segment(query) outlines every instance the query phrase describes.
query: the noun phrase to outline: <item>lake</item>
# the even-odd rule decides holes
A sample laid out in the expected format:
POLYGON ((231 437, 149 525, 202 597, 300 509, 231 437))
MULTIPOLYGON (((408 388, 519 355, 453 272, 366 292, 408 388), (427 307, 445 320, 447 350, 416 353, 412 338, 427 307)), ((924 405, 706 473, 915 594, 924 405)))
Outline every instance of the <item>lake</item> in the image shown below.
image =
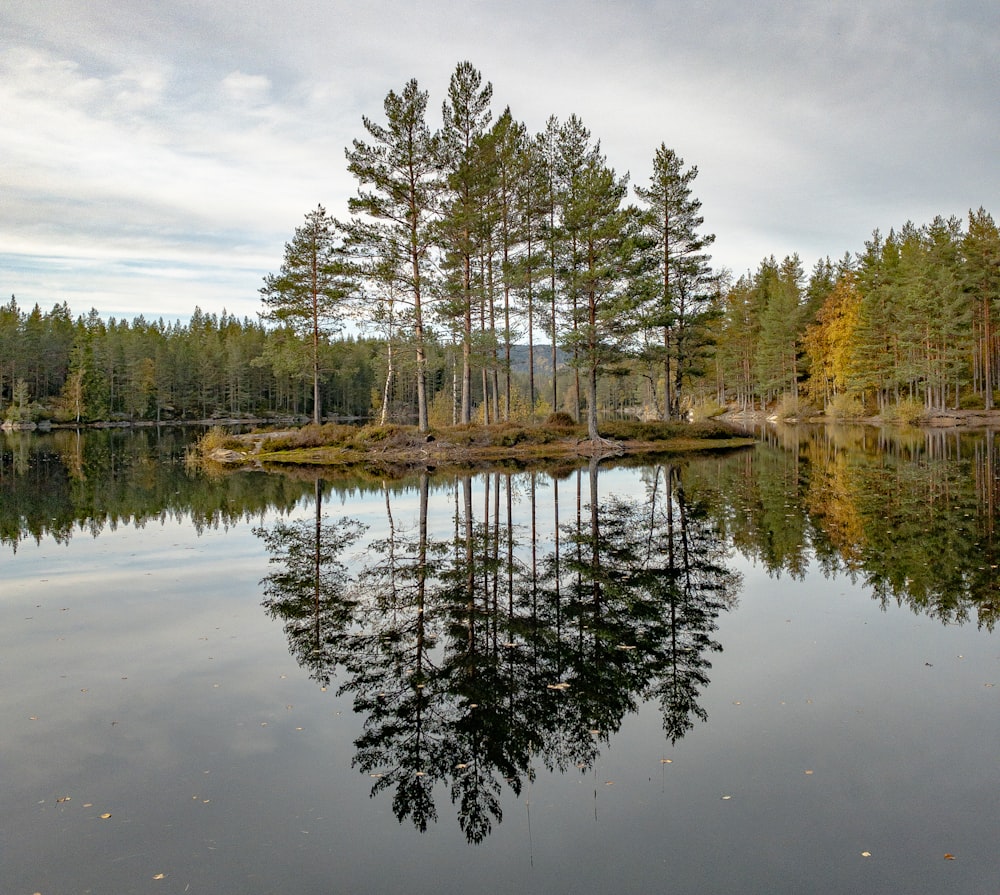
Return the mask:
POLYGON ((992 434, 801 428, 765 429, 756 447, 731 453, 451 476, 424 473, 402 481, 243 472, 215 477, 184 468, 187 434, 171 430, 0 434, 0 891, 7 893, 649 893, 902 893, 995 892, 1000 886, 1000 640, 994 629, 1000 608, 1000 447, 992 434))

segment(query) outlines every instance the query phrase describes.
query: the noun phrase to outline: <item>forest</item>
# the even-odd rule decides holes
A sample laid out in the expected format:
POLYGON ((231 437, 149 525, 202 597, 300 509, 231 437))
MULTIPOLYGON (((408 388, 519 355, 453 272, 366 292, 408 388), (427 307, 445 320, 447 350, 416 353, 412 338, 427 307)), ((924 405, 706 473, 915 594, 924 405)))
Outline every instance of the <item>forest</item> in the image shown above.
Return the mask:
POLYGON ((732 409, 769 410, 788 417, 812 411, 846 419, 872 414, 907 419, 942 408, 994 408, 1000 387, 1000 342, 995 321, 1000 293, 1000 231, 986 209, 875 231, 860 250, 818 261, 807 275, 797 254, 767 258, 741 276, 712 266, 711 243, 694 185, 698 172, 664 143, 653 152, 650 177, 634 187, 608 163, 599 142, 577 116, 550 117, 541 133, 532 133, 506 109, 494 119, 492 87, 471 63, 461 62, 451 76, 437 130, 428 121, 429 94, 413 80, 385 97, 382 121, 362 117, 363 134, 346 149, 346 163, 358 186, 342 220, 318 204, 286 243, 281 269, 264 277, 258 319, 194 310, 188 321, 104 318, 95 308, 77 317, 65 302, 22 310, 14 296, 0 308, 0 418, 11 424, 157 421, 288 417, 375 419, 429 426, 542 418, 554 411, 566 411, 596 435, 597 418, 675 419, 732 409))

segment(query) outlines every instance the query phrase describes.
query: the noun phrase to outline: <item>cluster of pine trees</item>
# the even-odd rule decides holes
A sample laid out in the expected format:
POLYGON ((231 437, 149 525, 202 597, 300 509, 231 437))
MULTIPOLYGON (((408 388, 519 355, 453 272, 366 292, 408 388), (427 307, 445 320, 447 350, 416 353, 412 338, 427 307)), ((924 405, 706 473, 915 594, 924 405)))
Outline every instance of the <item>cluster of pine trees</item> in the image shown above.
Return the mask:
POLYGON ((756 272, 736 279, 711 267, 711 243, 692 185, 698 172, 664 144, 655 151, 650 178, 628 202, 628 175, 617 175, 580 118, 550 118, 541 133, 532 133, 506 109, 494 120, 492 87, 471 63, 461 62, 451 76, 438 129, 428 124, 428 94, 413 80, 384 100, 384 121, 362 118, 365 135, 346 150, 347 166, 358 185, 343 221, 316 207, 286 245, 281 269, 263 280, 260 322, 195 313, 188 325, 101 320, 95 311, 73 322, 66 304, 25 314, 12 301, 0 310, 0 414, 16 420, 44 411, 67 419, 151 419, 280 413, 367 416, 432 424, 521 419, 562 409, 585 421, 596 439, 598 416, 623 413, 668 419, 683 416, 695 404, 748 408, 813 406, 843 415, 882 411, 907 401, 928 408, 971 404, 991 408, 1000 382, 1000 345, 993 322, 1000 295, 1000 234, 986 210, 970 212, 967 229, 955 218, 874 235, 861 254, 817 263, 808 280, 797 256, 764 259, 756 272))
POLYGON ((579 420, 585 407, 590 436, 597 437, 600 380, 609 372, 627 375, 638 361, 650 386, 647 403, 658 403, 662 417, 679 414, 682 392, 705 343, 696 333, 718 285, 704 250, 715 237, 699 233, 703 220, 690 186, 698 173, 663 144, 656 153, 649 185, 635 190, 641 205, 627 203, 628 176, 618 176, 581 120, 575 114, 562 123, 550 116, 542 133, 533 134, 506 109, 493 121, 491 86, 469 62, 462 62, 451 75, 439 130, 432 130, 427 120, 428 95, 412 79, 399 94, 391 90, 384 102, 385 124, 363 117, 366 136, 347 149, 348 169, 359 185, 345 222, 330 217, 321 205, 309 214, 286 248, 282 270, 266 279, 263 295, 271 318, 294 325, 311 347, 314 391, 319 389, 318 349, 325 332, 335 331, 360 303, 360 315, 386 342, 386 395, 392 390, 400 341, 412 343, 419 428, 426 429, 435 391, 427 376, 428 349, 435 340, 448 348, 451 362, 451 423, 507 419, 514 413, 515 397, 531 411, 564 407, 579 420), (511 347, 527 341, 527 380, 522 395, 515 396, 511 347), (535 380, 536 333, 546 339, 551 375, 544 390, 535 380), (559 349, 568 357, 568 371, 559 374, 559 349))

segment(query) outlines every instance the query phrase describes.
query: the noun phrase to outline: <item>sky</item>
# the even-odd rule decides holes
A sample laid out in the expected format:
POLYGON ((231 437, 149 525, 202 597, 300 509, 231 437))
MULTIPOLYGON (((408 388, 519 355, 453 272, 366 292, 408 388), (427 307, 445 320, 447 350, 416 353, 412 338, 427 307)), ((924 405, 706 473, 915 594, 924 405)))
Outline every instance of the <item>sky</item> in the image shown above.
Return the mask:
POLYGON ((261 309, 259 287, 280 266, 284 244, 317 203, 341 218, 358 186, 346 169, 345 148, 365 135, 361 116, 383 122, 383 99, 413 78, 430 94, 428 124, 437 129, 450 75, 459 61, 472 61, 494 88, 494 117, 506 106, 534 132, 551 116, 580 115, 615 170, 644 185, 661 142, 699 170, 692 193, 703 202, 704 232, 716 234, 712 264, 738 275, 755 270, 764 257, 799 254, 807 274, 818 259, 862 251, 872 232, 984 208, 1000 218, 1000 5, 994 0, 785 0, 503 0, 408 2, 317 0, 4 0, 0 6, 0 298, 13 294, 22 310, 66 301, 76 316, 95 308, 103 316, 187 319, 196 306, 207 312, 253 316, 261 309))

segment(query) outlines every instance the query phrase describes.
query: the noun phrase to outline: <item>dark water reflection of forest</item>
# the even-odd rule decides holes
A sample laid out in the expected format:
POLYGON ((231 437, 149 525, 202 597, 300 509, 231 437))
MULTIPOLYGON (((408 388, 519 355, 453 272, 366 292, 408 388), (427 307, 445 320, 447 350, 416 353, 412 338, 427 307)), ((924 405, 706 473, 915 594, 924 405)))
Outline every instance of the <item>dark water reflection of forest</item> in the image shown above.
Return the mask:
MULTIPOLYGON (((761 563, 773 574, 800 576, 812 560, 829 572, 846 572, 869 585, 877 600, 909 606, 945 621, 973 621, 992 630, 998 609, 997 519, 1000 512, 1000 445, 994 432, 892 430, 869 427, 770 427, 757 433, 762 442, 754 449, 721 456, 676 459, 644 472, 647 494, 636 494, 634 506, 603 506, 595 519, 576 521, 577 504, 591 506, 591 483, 601 472, 583 469, 495 477, 491 520, 463 503, 466 484, 430 476, 428 488, 453 488, 458 506, 453 516, 470 530, 428 532, 430 550, 449 539, 468 542, 474 558, 476 542, 494 540, 495 561, 478 563, 477 572, 491 569, 498 582, 516 573, 519 588, 524 571, 518 563, 506 571, 493 567, 505 560, 499 541, 524 541, 523 528, 531 526, 533 494, 563 477, 559 526, 576 525, 575 539, 600 538, 613 551, 622 514, 637 513, 652 544, 661 521, 694 508, 718 541, 761 563), (508 496, 515 503, 509 527, 504 512, 508 496)), ((208 528, 262 519, 270 512, 286 513, 313 496, 321 472, 305 470, 295 475, 243 473, 213 478, 185 468, 184 455, 191 433, 164 428, 132 431, 58 431, 50 434, 0 433, 0 543, 14 549, 23 541, 53 537, 57 542, 124 524, 139 526, 168 518, 189 519, 195 526, 208 528)), ((418 480, 388 483, 362 473, 320 483, 320 495, 387 493, 389 516, 393 495, 423 488, 418 480)), ((542 586, 544 559, 537 556, 530 576, 534 591, 542 586)))

